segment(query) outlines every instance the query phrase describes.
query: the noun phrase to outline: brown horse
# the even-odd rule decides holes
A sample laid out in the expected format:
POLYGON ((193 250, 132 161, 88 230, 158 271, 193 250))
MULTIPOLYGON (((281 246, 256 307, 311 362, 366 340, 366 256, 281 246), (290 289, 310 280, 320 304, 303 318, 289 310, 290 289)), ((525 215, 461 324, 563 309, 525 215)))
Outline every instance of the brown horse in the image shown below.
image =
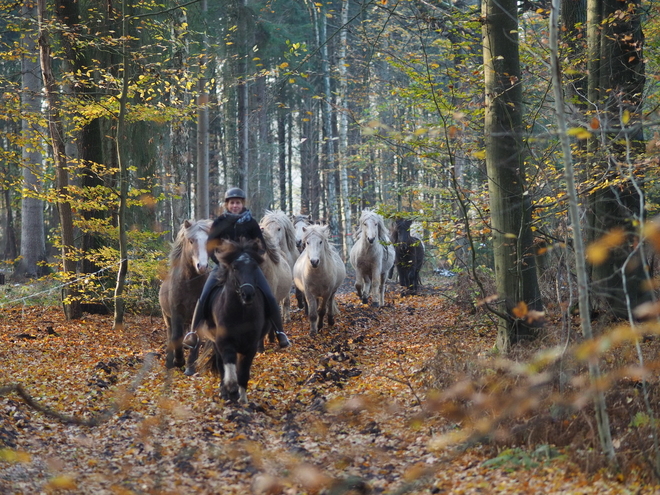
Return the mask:
POLYGON ((212 220, 202 220, 198 221, 186 220, 181 226, 173 245, 169 256, 170 270, 159 291, 159 300, 167 331, 167 351, 166 364, 167 368, 183 367, 185 363, 182 342, 184 335, 184 329, 190 326, 195 305, 208 276, 208 253, 206 249, 206 244, 212 220))

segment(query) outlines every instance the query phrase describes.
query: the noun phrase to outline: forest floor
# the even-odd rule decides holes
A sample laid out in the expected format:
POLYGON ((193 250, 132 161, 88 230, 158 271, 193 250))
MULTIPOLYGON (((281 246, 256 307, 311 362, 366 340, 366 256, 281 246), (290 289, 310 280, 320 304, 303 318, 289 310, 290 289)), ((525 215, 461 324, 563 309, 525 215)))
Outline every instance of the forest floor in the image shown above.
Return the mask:
POLYGON ((577 462, 569 446, 501 447, 485 441, 451 442, 464 422, 433 407, 433 387, 455 385, 453 377, 442 377, 442 362, 449 360, 453 370, 487 366, 495 340, 494 328, 487 319, 467 314, 443 296, 451 279, 436 286, 426 286, 420 295, 406 295, 389 283, 386 307, 363 306, 350 290, 338 295, 340 313, 335 326, 310 339, 303 311, 295 311, 286 326, 293 346, 282 352, 271 346, 255 359, 246 406, 223 402, 218 395, 218 377, 206 374, 187 377, 179 370, 168 372, 164 366, 164 327, 160 317, 128 316, 124 330, 112 331, 112 317, 87 315, 79 321, 66 322, 59 308, 36 306, 3 309, 0 315, 0 388, 19 383, 35 402, 61 414, 83 419, 100 416, 112 406, 118 409, 96 426, 66 424, 31 407, 20 395, 5 388, 0 396, 0 494, 74 493, 89 494, 339 494, 606 493, 652 493, 658 490, 631 471, 617 475, 577 462))

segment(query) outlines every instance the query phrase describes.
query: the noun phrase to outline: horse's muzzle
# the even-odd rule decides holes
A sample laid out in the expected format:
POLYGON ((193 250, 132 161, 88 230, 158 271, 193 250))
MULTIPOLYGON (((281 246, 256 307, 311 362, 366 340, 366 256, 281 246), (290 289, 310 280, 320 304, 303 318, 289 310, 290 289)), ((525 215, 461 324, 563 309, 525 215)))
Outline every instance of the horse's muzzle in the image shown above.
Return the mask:
POLYGON ((255 287, 251 284, 242 284, 237 291, 243 305, 248 306, 254 302, 255 298, 256 291, 255 287))
POLYGON ((319 266, 320 262, 320 260, 318 259, 310 259, 310 264, 311 264, 313 268, 317 268, 319 266))

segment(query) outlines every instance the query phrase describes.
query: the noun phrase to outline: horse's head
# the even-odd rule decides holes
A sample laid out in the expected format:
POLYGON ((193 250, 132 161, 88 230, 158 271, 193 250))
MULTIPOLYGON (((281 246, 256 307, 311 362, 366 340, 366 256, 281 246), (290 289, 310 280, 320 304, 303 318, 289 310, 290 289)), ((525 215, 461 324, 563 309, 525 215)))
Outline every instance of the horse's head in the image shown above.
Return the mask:
POLYGON ((319 267, 327 252, 328 246, 328 226, 320 226, 314 225, 312 226, 303 227, 303 237, 302 239, 303 249, 307 254, 310 264, 314 269, 319 267))
POLYGON ((175 245, 179 244, 179 248, 175 252, 193 267, 198 274, 206 274, 210 270, 208 265, 209 257, 206 246, 211 222, 208 220, 195 221, 189 220, 185 220, 180 229, 175 245))
POLYGON ((295 215, 292 221, 294 227, 295 235, 295 240, 296 246, 300 252, 303 248, 302 240, 304 233, 304 228, 312 223, 311 222, 308 215, 295 215))
POLYGON ((259 253, 260 242, 256 241, 247 241, 243 240, 238 243, 231 241, 226 241, 222 243, 222 250, 219 260, 227 269, 227 286, 231 286, 236 292, 243 306, 248 306, 252 305, 257 294, 258 279, 260 272, 260 264, 265 260, 259 253))
POLYGON ((369 244, 373 244, 381 236, 379 231, 382 221, 378 215, 370 210, 364 210, 361 216, 360 221, 360 228, 362 233, 365 237, 369 244))
POLYGON ((401 242, 410 242, 410 228, 412 224, 412 220, 408 219, 397 219, 395 225, 394 232, 398 241, 401 242))

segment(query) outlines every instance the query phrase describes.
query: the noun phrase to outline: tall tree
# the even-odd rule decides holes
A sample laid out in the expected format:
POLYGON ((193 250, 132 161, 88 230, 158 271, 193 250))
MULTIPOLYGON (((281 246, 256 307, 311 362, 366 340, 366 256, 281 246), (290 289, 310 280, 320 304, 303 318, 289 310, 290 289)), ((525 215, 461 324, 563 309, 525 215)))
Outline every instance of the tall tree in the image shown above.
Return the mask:
POLYGON ((200 57, 200 76, 198 84, 199 95, 198 102, 197 143, 197 156, 196 209, 195 214, 198 219, 208 218, 210 214, 209 189, 209 95, 207 87, 207 80, 205 76, 207 61, 208 37, 206 27, 206 22, 208 9, 207 4, 207 0, 201 0, 202 21, 204 24, 204 30, 202 34, 202 53, 200 57))
POLYGON ((496 306, 498 317, 498 348, 504 352, 521 339, 535 337, 535 330, 525 323, 525 308, 541 310, 541 303, 532 248, 531 215, 531 205, 525 193, 525 172, 522 148, 522 86, 519 55, 517 2, 513 0, 486 0, 482 5, 483 25, 482 29, 485 84, 485 141, 496 283, 499 301, 496 306))
POLYGON ((642 109, 645 72, 643 53, 644 36, 641 27, 642 9, 638 0, 589 0, 587 12, 588 64, 589 69, 588 98, 596 110, 592 117, 592 126, 602 131, 599 138, 591 140, 588 176, 601 178, 592 185, 594 191, 590 194, 588 215, 589 227, 588 238, 593 241, 608 233, 619 229, 625 233, 624 241, 611 249, 608 262, 596 264, 592 267, 592 284, 596 294, 595 305, 599 310, 627 319, 631 309, 650 299, 651 294, 645 284, 644 267, 646 261, 642 259, 637 244, 636 226, 643 212, 643 195, 634 161, 645 151, 642 121, 642 109))
POLYGON ((41 197, 42 154, 38 145, 39 136, 43 133, 38 124, 41 111, 41 93, 43 85, 40 63, 36 54, 38 53, 36 24, 37 14, 37 5, 31 0, 26 0, 21 9, 26 27, 22 39, 21 73, 22 83, 21 102, 23 107, 22 132, 25 144, 22 148, 22 163, 23 185, 21 211, 21 244, 20 249, 21 259, 15 269, 15 276, 36 277, 39 273, 38 263, 46 260, 45 231, 44 233, 43 201, 41 197))
POLYGON ((63 270, 67 283, 62 292, 65 316, 69 319, 76 319, 82 315, 80 304, 75 286, 75 279, 77 271, 74 236, 73 213, 70 199, 68 166, 65 149, 64 132, 60 111, 59 91, 57 87, 52 69, 51 49, 46 28, 46 0, 39 0, 37 5, 39 25, 39 50, 42 72, 48 107, 48 124, 56 172, 57 203, 60 223, 62 249, 61 250, 63 270))

